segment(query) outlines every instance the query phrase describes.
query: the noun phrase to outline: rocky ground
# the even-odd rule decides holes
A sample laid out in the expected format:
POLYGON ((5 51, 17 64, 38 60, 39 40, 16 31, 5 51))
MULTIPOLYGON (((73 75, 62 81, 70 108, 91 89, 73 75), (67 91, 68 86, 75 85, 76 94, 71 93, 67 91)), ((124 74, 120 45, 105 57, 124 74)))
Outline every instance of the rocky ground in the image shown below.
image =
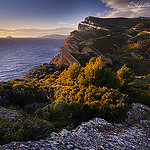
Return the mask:
POLYGON ((4 119, 3 120, 15 121, 17 118, 21 116, 21 115, 18 111, 11 109, 7 109, 1 106, 0 107, 0 117, 4 119))
POLYGON ((4 145, 1 146, 0 149, 4 150, 5 149, 10 150, 14 149, 27 150, 27 149, 36 150, 38 149, 43 150, 78 150, 111 150, 109 149, 116 150, 120 150, 118 149, 125 150, 125 149, 132 150, 149 150, 150 148, 150 108, 144 105, 140 104, 132 104, 132 108, 131 109, 128 113, 128 117, 125 122, 121 123, 113 124, 109 123, 103 119, 99 118, 93 118, 95 119, 88 121, 90 122, 83 123, 75 129, 71 131, 67 131, 66 129, 63 130, 59 133, 54 133, 56 132, 51 133, 50 137, 39 141, 30 142, 32 141, 24 142, 14 142, 4 145))

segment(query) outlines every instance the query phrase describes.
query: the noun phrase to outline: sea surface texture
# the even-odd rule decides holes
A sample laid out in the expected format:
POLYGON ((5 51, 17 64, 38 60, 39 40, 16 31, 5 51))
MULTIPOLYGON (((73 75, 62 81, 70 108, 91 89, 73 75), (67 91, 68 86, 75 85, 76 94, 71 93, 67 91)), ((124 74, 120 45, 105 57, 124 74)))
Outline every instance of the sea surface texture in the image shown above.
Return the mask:
POLYGON ((37 39, 32 38, 20 39, 15 38, 13 39, 0 39, 0 80, 5 81, 15 78, 22 78, 29 69, 34 66, 37 65, 44 63, 48 63, 59 51, 60 48, 58 48, 64 44, 64 39, 41 39, 35 38, 37 39))

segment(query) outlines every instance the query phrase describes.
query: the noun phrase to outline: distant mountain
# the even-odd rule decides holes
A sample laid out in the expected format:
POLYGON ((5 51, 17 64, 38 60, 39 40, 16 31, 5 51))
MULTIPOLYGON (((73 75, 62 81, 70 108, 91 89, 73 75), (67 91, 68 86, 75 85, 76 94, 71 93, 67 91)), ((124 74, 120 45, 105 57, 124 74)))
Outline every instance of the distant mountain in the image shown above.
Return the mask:
POLYGON ((12 39, 14 37, 9 36, 5 37, 8 39, 12 39))
POLYGON ((55 39, 65 39, 69 36, 68 35, 64 35, 54 34, 50 34, 52 35, 48 35, 40 37, 40 38, 44 38, 55 39))

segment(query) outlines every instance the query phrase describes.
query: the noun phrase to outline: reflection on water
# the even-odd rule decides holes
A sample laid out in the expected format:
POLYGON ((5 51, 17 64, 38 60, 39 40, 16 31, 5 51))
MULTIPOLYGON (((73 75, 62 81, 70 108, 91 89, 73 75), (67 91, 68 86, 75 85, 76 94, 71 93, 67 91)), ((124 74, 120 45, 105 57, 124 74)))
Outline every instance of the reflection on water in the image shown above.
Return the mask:
POLYGON ((48 63, 59 51, 59 47, 63 45, 64 41, 62 38, 62 40, 52 39, 33 39, 29 38, 31 39, 0 39, 0 80, 6 81, 15 78, 22 78, 29 69, 35 65, 38 65, 44 63, 48 63))

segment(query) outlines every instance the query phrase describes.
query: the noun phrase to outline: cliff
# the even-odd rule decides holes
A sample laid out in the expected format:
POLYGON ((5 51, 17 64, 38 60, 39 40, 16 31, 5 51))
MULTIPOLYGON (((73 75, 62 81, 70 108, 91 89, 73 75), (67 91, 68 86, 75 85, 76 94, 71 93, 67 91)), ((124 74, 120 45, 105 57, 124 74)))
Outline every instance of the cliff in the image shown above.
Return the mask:
POLYGON ((136 70, 136 66, 140 68, 140 70, 138 73, 142 72, 147 75, 150 70, 144 68, 150 68, 150 33, 149 35, 150 27, 150 18, 143 17, 135 18, 98 18, 89 16, 91 17, 86 17, 84 21, 80 22, 78 25, 78 30, 71 32, 69 36, 65 41, 65 43, 61 49, 58 55, 55 56, 50 62, 50 64, 65 64, 70 65, 74 63, 85 65, 88 60, 92 57, 96 57, 101 56, 102 60, 106 61, 111 65, 112 65, 114 69, 119 69, 123 64, 127 64, 130 67, 136 70), (141 58, 143 62, 140 61, 141 58), (143 70, 147 70, 146 72, 143 70), (132 64, 135 63, 135 65, 132 64))
POLYGON ((32 67, 26 74, 23 79, 14 79, 7 82, 0 82, 0 145, 0 149, 85 149, 150 149, 150 132, 149 128, 150 124, 150 93, 149 85, 150 85, 149 75, 150 69, 150 60, 149 56, 150 48, 150 24, 147 18, 132 18, 134 19, 123 18, 105 19, 101 18, 87 17, 83 23, 80 23, 78 31, 73 31, 66 40, 58 55, 53 58, 49 64, 46 63, 32 67), (96 57, 100 56, 104 60, 108 62, 108 64, 102 62, 100 58, 96 59, 92 59, 86 64, 89 59, 94 56, 96 57), (82 67, 76 65, 68 67, 72 63, 82 64, 82 67), (133 69, 138 75, 145 74, 144 76, 134 76, 133 69), (127 66, 120 67, 124 64, 127 64, 127 66), (12 142, 14 141, 25 141, 23 142, 12 142), (110 68, 114 69, 113 72, 110 68))
POLYGON ((74 58, 69 52, 67 48, 64 47, 63 46, 59 52, 60 53, 56 55, 50 62, 50 64, 54 63, 63 64, 70 65, 74 63, 80 64, 79 61, 74 58))

